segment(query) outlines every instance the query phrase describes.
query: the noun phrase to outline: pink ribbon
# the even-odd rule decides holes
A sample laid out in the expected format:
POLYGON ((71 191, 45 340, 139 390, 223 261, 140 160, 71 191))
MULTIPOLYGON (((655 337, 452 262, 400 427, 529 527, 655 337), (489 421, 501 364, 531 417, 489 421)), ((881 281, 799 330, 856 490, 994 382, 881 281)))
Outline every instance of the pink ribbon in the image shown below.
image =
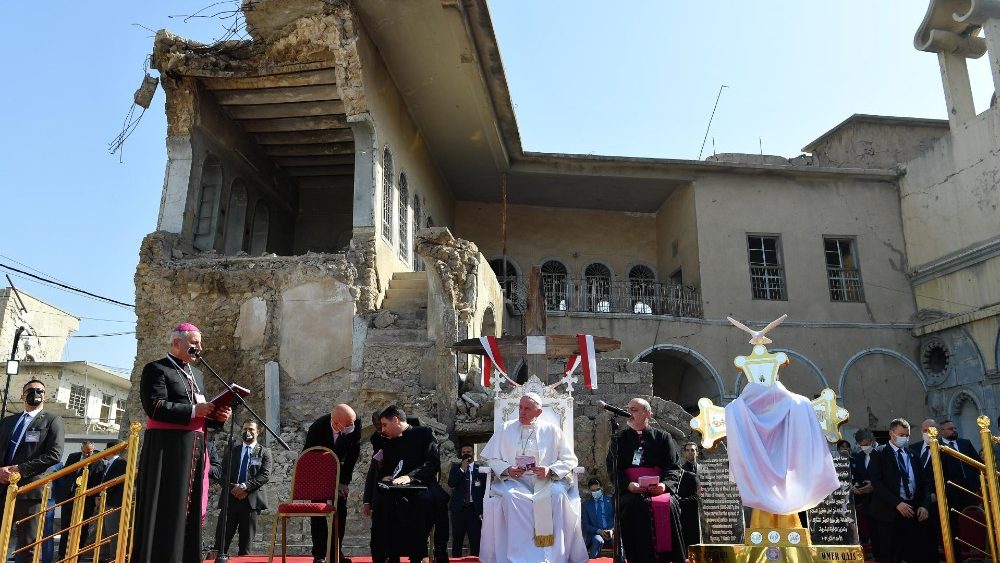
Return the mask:
MULTIPOLYGON (((146 430, 171 430, 192 431, 200 433, 204 435, 204 431, 206 420, 204 417, 193 417, 188 424, 182 424, 170 423, 149 419, 146 420, 146 430)), ((209 481, 210 463, 208 459, 207 444, 203 461, 202 489, 202 493, 200 501, 200 515, 202 523, 204 524, 207 513, 209 486, 209 481)), ((189 484, 189 495, 188 502, 190 502, 190 481, 189 484)))
MULTIPOLYGON (((671 496, 668 492, 660 495, 649 495, 648 499, 650 503, 653 520, 653 534, 657 553, 672 551, 671 520, 670 508, 671 496)), ((625 471, 627 478, 633 482, 638 482, 639 477, 654 476, 659 477, 661 472, 659 467, 629 467, 625 471)))

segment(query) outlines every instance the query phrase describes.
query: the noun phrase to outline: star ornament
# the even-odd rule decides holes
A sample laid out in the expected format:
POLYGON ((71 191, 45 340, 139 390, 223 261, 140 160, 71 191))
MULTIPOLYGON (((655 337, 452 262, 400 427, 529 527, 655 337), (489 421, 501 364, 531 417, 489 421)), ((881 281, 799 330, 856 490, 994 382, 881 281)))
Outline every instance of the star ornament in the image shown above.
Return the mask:
POLYGON ((699 413, 696 417, 692 418, 689 424, 692 429, 700 433, 702 437, 701 444, 703 448, 710 449, 714 447, 716 442, 726 436, 726 432, 725 411, 724 407, 714 405, 710 399, 702 397, 698 402, 699 413))
POLYGON ((827 388, 822 391, 819 397, 811 402, 812 406, 815 411, 822 430, 828 442, 835 443, 841 439, 840 425, 844 424, 849 418, 849 412, 845 409, 836 404, 836 393, 831 389, 827 388))

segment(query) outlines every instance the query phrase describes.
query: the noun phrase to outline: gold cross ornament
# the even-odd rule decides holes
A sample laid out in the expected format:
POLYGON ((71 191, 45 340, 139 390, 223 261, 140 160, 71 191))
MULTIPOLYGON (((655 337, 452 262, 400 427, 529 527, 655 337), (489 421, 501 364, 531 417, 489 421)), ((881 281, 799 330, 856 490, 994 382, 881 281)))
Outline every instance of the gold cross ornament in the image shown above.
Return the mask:
POLYGON ((700 410, 698 415, 690 420, 690 427, 701 434, 702 438, 701 444, 703 448, 710 449, 714 447, 716 442, 726 436, 726 432, 725 411, 724 407, 714 405, 710 399, 703 397, 697 402, 700 410))
POLYGON ((849 412, 844 408, 836 404, 836 393, 831 389, 827 388, 822 391, 819 397, 811 402, 812 406, 815 411, 821 427, 828 442, 835 443, 842 438, 839 426, 845 423, 849 417, 849 412))

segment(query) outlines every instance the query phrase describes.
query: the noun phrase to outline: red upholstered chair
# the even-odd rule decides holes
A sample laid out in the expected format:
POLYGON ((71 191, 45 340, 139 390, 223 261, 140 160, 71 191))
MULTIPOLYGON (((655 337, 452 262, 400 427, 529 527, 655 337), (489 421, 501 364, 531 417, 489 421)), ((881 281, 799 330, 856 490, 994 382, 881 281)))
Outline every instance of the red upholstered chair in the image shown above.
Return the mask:
POLYGON ((326 517, 329 535, 327 545, 326 562, 339 563, 339 534, 337 523, 336 497, 338 489, 340 462, 335 453, 328 448, 318 446, 305 449, 294 464, 290 501, 279 505, 276 515, 268 562, 272 563, 277 537, 277 528, 280 520, 282 533, 282 542, 281 557, 283 563, 286 559, 286 533, 287 519, 294 517, 326 517), (331 560, 331 553, 336 558, 331 560))

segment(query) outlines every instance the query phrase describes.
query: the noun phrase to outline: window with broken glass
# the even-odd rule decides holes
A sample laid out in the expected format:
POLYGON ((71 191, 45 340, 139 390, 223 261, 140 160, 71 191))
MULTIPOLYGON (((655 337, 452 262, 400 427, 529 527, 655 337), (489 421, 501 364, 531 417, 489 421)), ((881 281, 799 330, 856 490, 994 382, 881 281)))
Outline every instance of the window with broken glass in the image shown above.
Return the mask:
POLYGON ((557 260, 550 260, 545 262, 541 266, 541 273, 543 289, 546 303, 546 309, 552 311, 563 311, 567 310, 568 298, 568 270, 564 264, 557 260))
POLYGON ((89 398, 90 389, 85 386, 81 385, 72 384, 68 404, 68 408, 75 411, 77 415, 82 417, 86 415, 87 405, 89 398))
POLYGON ((611 270, 606 265, 594 262, 588 265, 585 270, 586 305, 588 311, 606 313, 611 311, 611 270))
POLYGON ((863 286, 856 256, 854 239, 848 238, 824 238, 824 248, 831 301, 846 302, 864 302, 863 286))
POLYGON ((760 300, 786 300, 786 288, 782 258, 780 250, 780 237, 773 235, 747 235, 752 298, 760 300))
POLYGON ((404 263, 409 261, 410 256, 409 251, 409 206, 410 205, 406 174, 401 173, 399 177, 399 211, 399 257, 404 263))
POLYGON ((657 286, 655 279, 655 273, 650 267, 643 265, 636 265, 631 268, 628 275, 629 283, 630 303, 633 314, 652 314, 653 310, 652 306, 656 294, 657 286))
POLYGON ((393 159, 389 148, 385 147, 383 151, 383 157, 382 168, 383 176, 382 205, 382 235, 385 240, 391 243, 392 239, 393 197, 393 159))

